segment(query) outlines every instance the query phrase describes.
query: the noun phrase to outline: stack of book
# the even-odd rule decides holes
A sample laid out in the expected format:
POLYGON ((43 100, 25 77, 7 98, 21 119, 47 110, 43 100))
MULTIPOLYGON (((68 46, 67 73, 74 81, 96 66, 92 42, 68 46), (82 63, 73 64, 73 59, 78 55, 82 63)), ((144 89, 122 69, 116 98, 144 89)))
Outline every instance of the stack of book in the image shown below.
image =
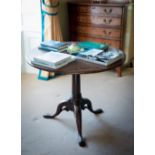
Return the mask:
POLYGON ((105 52, 104 50, 95 49, 91 49, 84 52, 79 53, 77 57, 79 59, 80 59, 90 62, 106 66, 110 65, 115 62, 121 59, 122 59, 123 55, 122 51, 119 50, 114 48, 109 48, 108 51, 105 52))
POLYGON ((66 51, 68 47, 68 43, 57 41, 52 40, 48 40, 48 41, 41 42, 40 46, 39 47, 40 49, 48 51, 61 52, 66 51))
POLYGON ((66 65, 71 62, 75 60, 75 57, 68 54, 56 52, 51 51, 49 52, 48 52, 44 54, 38 56, 34 56, 32 60, 31 61, 32 64, 41 66, 48 67, 53 69, 57 69, 66 65))

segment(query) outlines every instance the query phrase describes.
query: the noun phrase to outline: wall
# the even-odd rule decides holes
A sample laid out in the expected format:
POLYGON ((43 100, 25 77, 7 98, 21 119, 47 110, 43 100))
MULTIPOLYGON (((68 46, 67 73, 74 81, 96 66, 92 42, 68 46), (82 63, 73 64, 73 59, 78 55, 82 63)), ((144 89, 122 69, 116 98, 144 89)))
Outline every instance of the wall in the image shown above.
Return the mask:
POLYGON ((37 69, 35 69, 28 65, 26 62, 27 57, 32 49, 33 48, 39 45, 39 44, 41 40, 41 23, 40 6, 40 1, 38 0, 22 0, 21 11, 21 23, 22 27, 21 32, 21 53, 22 51, 21 57, 22 55, 21 62, 22 62, 21 65, 22 65, 21 68, 22 73, 26 72, 33 73, 38 73, 37 69))

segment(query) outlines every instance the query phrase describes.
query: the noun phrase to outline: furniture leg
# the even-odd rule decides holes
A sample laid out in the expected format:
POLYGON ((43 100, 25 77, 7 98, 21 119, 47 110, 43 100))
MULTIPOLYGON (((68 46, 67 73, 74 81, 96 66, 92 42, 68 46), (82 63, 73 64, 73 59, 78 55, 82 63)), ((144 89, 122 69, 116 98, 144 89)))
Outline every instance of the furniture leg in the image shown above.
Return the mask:
POLYGON ((52 119, 56 117, 58 115, 64 110, 69 111, 74 111, 74 107, 70 99, 69 100, 61 103, 57 106, 57 109, 54 115, 51 115, 49 114, 42 116, 47 119, 52 119))
POLYGON ((72 99, 74 106, 74 113, 75 115, 77 128, 79 137, 79 145, 83 147, 86 146, 85 140, 84 139, 82 135, 82 120, 81 105, 80 103, 81 99, 80 80, 80 74, 73 74, 72 77, 72 99))
POLYGON ((75 106, 75 115, 77 127, 79 138, 79 145, 83 147, 83 146, 87 146, 86 145, 85 141, 82 135, 82 115, 80 106, 75 106))
POLYGON ((121 67, 118 67, 115 69, 117 73, 118 78, 119 77, 123 76, 122 75, 122 71, 121 67))
POLYGON ((81 107, 83 110, 86 108, 91 112, 95 114, 99 114, 105 112, 101 109, 93 110, 92 104, 90 100, 85 98, 82 98, 81 107))

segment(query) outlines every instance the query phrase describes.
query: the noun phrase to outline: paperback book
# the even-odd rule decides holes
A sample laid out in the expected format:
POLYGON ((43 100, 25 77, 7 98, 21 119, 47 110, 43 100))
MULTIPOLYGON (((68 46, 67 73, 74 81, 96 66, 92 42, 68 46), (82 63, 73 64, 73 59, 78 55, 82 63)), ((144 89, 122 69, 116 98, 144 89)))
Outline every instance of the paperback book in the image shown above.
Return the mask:
POLYGON ((43 66, 50 67, 54 69, 57 69, 66 65, 71 62, 75 60, 75 57, 68 54, 56 52, 50 52, 46 53, 42 55, 34 57, 32 61, 30 62, 33 64, 41 65, 43 66))

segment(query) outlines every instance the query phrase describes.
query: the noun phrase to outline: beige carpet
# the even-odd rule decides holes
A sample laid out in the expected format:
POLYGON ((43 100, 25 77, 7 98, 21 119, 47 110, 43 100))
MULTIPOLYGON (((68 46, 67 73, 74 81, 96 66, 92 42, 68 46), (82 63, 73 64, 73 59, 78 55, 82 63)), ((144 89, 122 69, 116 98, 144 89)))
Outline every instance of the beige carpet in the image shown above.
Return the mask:
POLYGON ((118 78, 114 72, 112 71, 101 73, 85 75, 81 76, 82 93, 83 97, 86 97, 92 100, 94 109, 101 108, 105 111, 102 115, 96 116, 87 110, 83 110, 83 135, 86 139, 87 143, 87 147, 83 148, 79 147, 77 143, 77 130, 73 113, 64 111, 54 120, 47 120, 42 117, 42 115, 48 112, 54 113, 59 102, 66 99, 71 96, 71 76, 69 75, 59 77, 49 81, 45 81, 37 80, 37 76, 35 75, 26 74, 22 75, 22 127, 22 155, 133 155, 134 143, 134 78, 132 69, 126 69, 123 73, 123 77, 118 78))

